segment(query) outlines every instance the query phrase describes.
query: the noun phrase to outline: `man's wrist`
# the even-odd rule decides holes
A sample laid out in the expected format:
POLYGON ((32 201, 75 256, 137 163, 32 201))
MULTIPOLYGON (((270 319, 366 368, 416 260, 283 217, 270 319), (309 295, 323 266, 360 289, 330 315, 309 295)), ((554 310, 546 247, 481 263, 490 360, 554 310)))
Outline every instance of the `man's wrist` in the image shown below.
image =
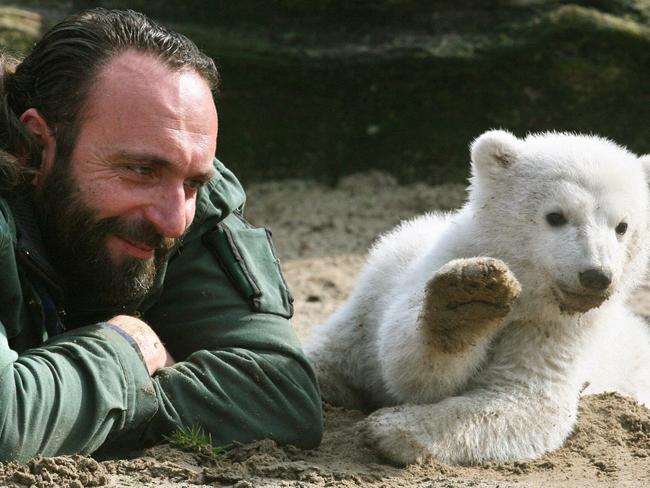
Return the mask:
POLYGON ((97 325, 103 327, 108 328, 113 330, 119 334, 127 340, 127 341, 137 353, 142 361, 146 363, 141 350, 139 346, 135 340, 127 333, 119 327, 109 322, 102 322, 97 325))

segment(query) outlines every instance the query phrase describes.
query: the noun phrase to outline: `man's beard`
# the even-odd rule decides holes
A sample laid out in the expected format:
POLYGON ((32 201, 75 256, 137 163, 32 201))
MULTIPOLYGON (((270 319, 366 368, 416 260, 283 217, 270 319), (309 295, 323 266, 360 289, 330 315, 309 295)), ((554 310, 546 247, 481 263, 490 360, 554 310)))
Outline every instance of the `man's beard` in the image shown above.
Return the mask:
POLYGON ((65 278, 67 293, 67 306, 78 310, 129 304, 145 297, 152 287, 159 269, 175 245, 176 240, 162 237, 148 220, 135 221, 120 217, 97 218, 95 212, 83 202, 82 193, 70 171, 68 163, 57 158, 52 170, 35 194, 35 202, 47 251, 54 267, 65 278), (154 257, 146 260, 126 256, 120 264, 113 263, 107 245, 108 235, 121 237, 131 241, 144 244, 154 249, 154 257))

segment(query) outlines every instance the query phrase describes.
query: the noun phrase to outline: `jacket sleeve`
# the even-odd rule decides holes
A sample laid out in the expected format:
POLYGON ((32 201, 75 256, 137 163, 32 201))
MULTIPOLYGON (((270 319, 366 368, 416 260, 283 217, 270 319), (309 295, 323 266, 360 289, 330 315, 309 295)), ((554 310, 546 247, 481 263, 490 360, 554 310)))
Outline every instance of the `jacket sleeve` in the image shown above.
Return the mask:
POLYGON ((111 329, 98 325, 81 328, 57 337, 41 347, 28 350, 20 355, 9 348, 4 325, 0 322, 0 461, 20 460, 24 461, 38 454, 46 456, 77 453, 90 453, 96 450, 112 432, 126 430, 146 423, 156 411, 157 404, 151 380, 139 355, 124 338, 111 329))
POLYGON ((157 442, 175 429, 199 426, 209 432, 215 445, 227 445, 234 441, 245 442, 269 437, 280 443, 309 448, 319 444, 322 433, 321 401, 314 374, 302 351, 288 318, 292 313, 290 298, 267 234, 263 229, 254 229, 232 215, 223 224, 186 241, 180 251, 169 264, 162 294, 144 318, 157 332, 178 364, 161 370, 153 377, 159 408, 144 434, 147 443, 157 442))

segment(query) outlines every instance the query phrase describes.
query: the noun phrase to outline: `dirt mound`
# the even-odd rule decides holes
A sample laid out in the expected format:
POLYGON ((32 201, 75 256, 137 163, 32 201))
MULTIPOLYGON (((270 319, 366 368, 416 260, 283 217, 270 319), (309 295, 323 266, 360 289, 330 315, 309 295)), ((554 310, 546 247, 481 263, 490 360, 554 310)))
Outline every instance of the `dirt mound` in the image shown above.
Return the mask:
POLYGON ((288 486, 301 487, 357 486, 393 488, 410 486, 429 487, 463 487, 496 488, 544 486, 549 487, 585 487, 600 483, 610 486, 639 486, 650 482, 650 474, 647 469, 650 452, 650 410, 618 394, 603 394, 582 398, 578 425, 564 447, 537 460, 494 463, 476 466, 453 466, 433 462, 400 468, 386 464, 365 444, 360 432, 360 422, 364 417, 363 413, 325 405, 325 433, 322 444, 318 449, 305 451, 289 446, 281 447, 268 440, 232 447, 222 460, 211 461, 164 446, 147 451, 146 456, 131 460, 109 461, 101 464, 111 476, 110 484, 127 479, 141 486, 181 486, 188 483, 199 485, 233 485, 239 488, 288 486))
POLYGON ((26 464, 10 463, 4 464, 0 463, 0 483, 41 488, 59 487, 76 488, 103 486, 108 482, 107 469, 92 458, 75 455, 49 458, 38 457, 31 460, 26 464))

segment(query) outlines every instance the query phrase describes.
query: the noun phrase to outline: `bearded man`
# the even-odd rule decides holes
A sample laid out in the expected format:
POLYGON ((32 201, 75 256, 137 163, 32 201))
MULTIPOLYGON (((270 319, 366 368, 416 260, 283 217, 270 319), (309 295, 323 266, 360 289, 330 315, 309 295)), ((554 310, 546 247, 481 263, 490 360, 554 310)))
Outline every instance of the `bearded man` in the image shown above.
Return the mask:
POLYGON ((201 427, 217 446, 266 438, 305 447, 316 447, 322 434, 320 402, 316 381, 290 325, 291 300, 267 231, 251 227, 242 217, 245 195, 234 175, 215 159, 218 122, 214 99, 219 78, 214 63, 184 36, 170 31, 136 12, 94 9, 72 16, 50 30, 19 65, 4 57, 0 122, 0 271, 0 460, 24 460, 34 456, 100 452, 109 453, 156 443, 175 430, 201 427))

